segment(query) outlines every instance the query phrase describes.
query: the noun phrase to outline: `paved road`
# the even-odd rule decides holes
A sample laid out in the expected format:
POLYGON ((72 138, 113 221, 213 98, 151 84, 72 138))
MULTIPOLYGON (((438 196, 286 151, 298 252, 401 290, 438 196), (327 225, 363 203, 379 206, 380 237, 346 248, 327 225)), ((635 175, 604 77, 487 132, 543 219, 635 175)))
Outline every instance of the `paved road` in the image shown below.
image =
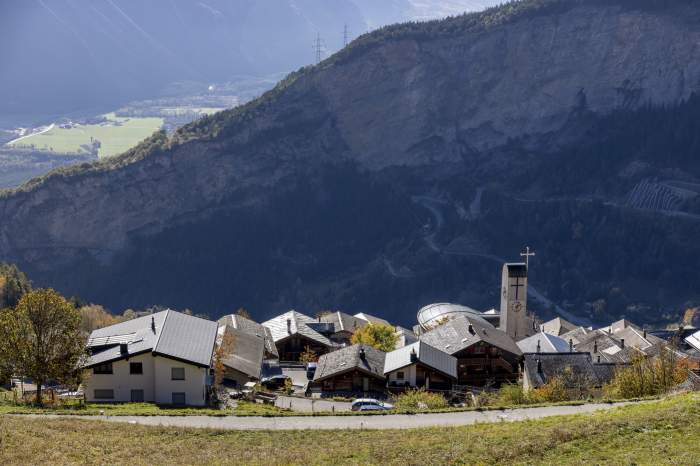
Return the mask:
POLYGON ((351 403, 319 399, 305 398, 278 396, 275 405, 281 408, 290 409, 294 411, 307 412, 333 411, 334 412, 346 412, 351 410, 351 403))
MULTIPOLYGON (((466 412, 412 415, 339 416, 258 417, 156 416, 149 417, 127 416, 70 416, 71 420, 76 418, 155 426, 194 428, 207 428, 223 430, 301 430, 318 429, 322 430, 337 429, 403 429, 428 427, 461 426, 491 422, 507 422, 561 415, 578 414, 610 409, 629 403, 591 404, 579 406, 563 406, 486 411, 481 412, 473 411, 466 412)), ((60 415, 25 415, 34 418, 60 418, 60 415)))
POLYGON ((22 140, 27 138, 45 133, 51 130, 56 126, 53 123, 38 132, 30 133, 12 140, 6 143, 6 146, 9 146, 22 140))

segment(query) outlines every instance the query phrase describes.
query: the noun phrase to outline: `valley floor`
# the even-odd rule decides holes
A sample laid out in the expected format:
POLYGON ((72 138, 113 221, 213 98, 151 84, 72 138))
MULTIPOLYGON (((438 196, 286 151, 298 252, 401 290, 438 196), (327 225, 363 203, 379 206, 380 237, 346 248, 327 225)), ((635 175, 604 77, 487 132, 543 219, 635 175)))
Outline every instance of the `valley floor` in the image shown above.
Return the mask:
POLYGON ((446 427, 402 430, 354 430, 231 431, 109 423, 72 418, 50 419, 0 416, 0 464, 48 463, 58 464, 403 464, 700 464, 700 394, 694 393, 657 401, 626 406, 610 411, 508 423, 479 424, 466 427, 446 427))

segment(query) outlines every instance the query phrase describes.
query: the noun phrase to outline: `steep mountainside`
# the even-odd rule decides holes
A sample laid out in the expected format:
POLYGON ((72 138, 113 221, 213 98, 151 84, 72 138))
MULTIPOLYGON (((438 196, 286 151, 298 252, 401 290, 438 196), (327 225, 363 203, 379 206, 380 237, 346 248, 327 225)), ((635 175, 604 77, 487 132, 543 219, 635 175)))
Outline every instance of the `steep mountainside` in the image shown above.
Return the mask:
POLYGON ((661 321, 688 301, 700 298, 692 272, 700 251, 692 241, 700 231, 700 172, 697 122, 700 104, 693 96, 700 87, 700 5, 689 0, 533 0, 443 21, 388 27, 361 38, 320 65, 294 73, 259 100, 184 127, 169 141, 161 133, 136 149, 114 160, 57 172, 0 197, 0 258, 18 262, 37 281, 117 308, 155 303, 190 308, 215 315, 244 305, 261 319, 290 307, 311 312, 325 307, 371 312, 409 324, 419 306, 435 300, 457 301, 477 307, 497 306, 500 260, 512 259, 526 243, 538 250, 532 273, 536 309, 546 314, 557 304, 596 321, 622 315, 649 322, 661 321))

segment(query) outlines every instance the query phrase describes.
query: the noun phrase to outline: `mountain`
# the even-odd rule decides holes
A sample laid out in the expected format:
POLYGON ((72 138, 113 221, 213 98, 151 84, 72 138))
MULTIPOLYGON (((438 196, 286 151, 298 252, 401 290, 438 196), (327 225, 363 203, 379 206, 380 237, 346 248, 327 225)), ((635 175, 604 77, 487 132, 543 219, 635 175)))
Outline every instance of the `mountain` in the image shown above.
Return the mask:
POLYGON ((482 309, 498 305, 501 261, 517 259, 523 245, 533 246, 531 307, 545 317, 557 309, 596 322, 624 315, 641 323, 660 323, 674 318, 680 309, 700 299, 694 272, 700 256, 700 171, 698 131, 700 74, 700 5, 690 0, 530 0, 440 21, 386 27, 362 37, 318 65, 294 72, 258 100, 185 126, 169 138, 160 133, 122 156, 55 172, 0 195, 0 258, 17 263, 37 282, 114 308, 163 304, 218 315, 242 306, 260 320, 292 307, 308 312, 327 308, 370 312, 408 326, 422 304, 450 300, 482 309))
POLYGON ((416 5, 408 0, 373 2, 346 0, 202 0, 147 0, 136 2, 128 0, 109 0, 102 2, 83 0, 4 0, 0 17, 0 43, 4 44, 0 72, 0 123, 10 125, 20 122, 45 121, 56 115, 64 115, 72 112, 109 111, 131 100, 152 98, 163 94, 171 84, 181 82, 198 82, 203 90, 212 82, 232 81, 236 76, 269 74, 288 71, 313 62, 312 40, 320 33, 327 53, 342 48, 344 26, 348 27, 352 38, 367 31, 368 27, 377 27, 391 22, 430 17, 482 6, 484 2, 427 0, 416 5))

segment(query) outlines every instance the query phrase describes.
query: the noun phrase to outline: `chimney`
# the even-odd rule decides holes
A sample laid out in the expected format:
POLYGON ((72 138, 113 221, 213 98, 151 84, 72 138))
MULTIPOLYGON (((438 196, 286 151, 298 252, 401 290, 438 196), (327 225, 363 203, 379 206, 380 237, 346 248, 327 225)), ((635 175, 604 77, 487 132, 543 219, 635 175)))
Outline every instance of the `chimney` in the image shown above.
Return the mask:
POLYGON ((417 360, 417 354, 415 348, 416 347, 412 348, 410 355, 410 359, 411 363, 415 363, 417 360))
POLYGON ((620 342, 621 340, 621 348, 624 349, 625 347, 625 339, 621 339, 620 342))
POLYGON ((540 340, 537 341, 536 353, 540 353, 541 351, 541 349, 540 340))
POLYGON ((601 361, 601 357, 599 354, 597 357, 597 363, 601 364, 600 363, 601 361))
POLYGON ((541 361, 539 358, 537 361, 537 373, 542 374, 542 366, 541 361))
POLYGON ((569 352, 573 352, 573 341, 570 337, 569 342, 569 352))
POLYGON ((474 329, 472 324, 470 323, 468 327, 468 332, 472 335, 476 334, 475 333, 474 329))
POLYGON ((359 354, 359 356, 361 360, 365 360, 366 359, 366 355, 365 350, 363 347, 360 347, 359 354))
POLYGON ((291 319, 287 319, 287 330, 288 334, 292 335, 292 331, 291 329, 292 323, 291 319))
POLYGON ((598 348, 597 339, 594 343, 594 353, 598 353, 598 348))
POLYGON ((156 332, 156 326, 154 317, 152 314, 151 324, 151 328, 153 333, 155 334, 156 332))
POLYGON ((646 339, 647 339, 647 332, 646 328, 643 332, 643 338, 646 339))
POLYGON ((120 354, 128 354, 128 344, 126 343, 120 343, 119 348, 120 346, 120 354))

